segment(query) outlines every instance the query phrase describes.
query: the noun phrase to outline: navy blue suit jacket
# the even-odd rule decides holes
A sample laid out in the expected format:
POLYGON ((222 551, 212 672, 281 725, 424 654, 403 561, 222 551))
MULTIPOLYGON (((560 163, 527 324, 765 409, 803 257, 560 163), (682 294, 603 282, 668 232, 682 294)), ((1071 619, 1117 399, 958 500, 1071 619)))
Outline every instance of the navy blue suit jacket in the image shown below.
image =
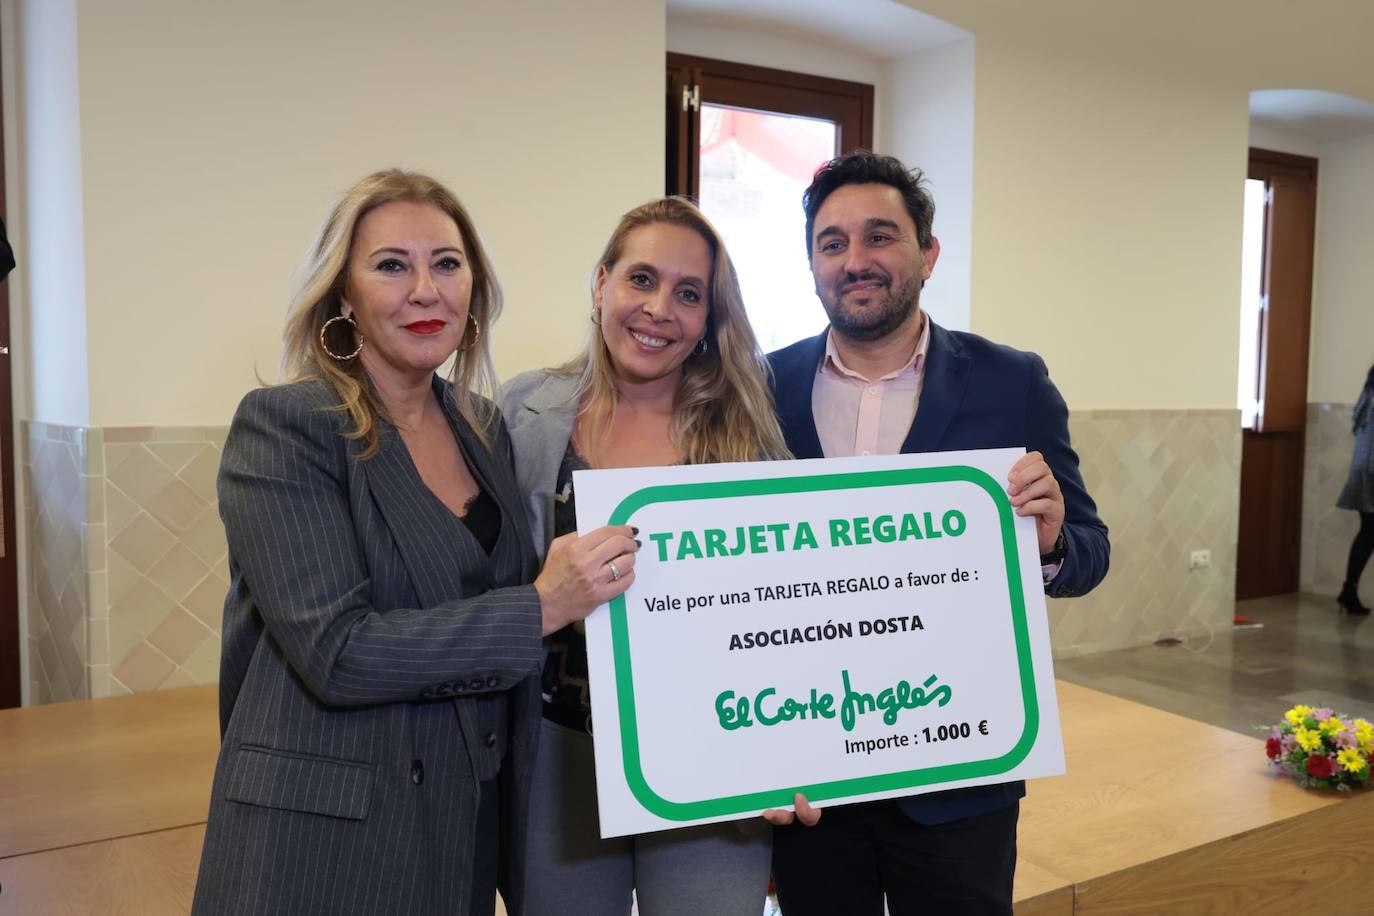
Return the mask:
MULTIPOLYGON (((1077 456, 1070 444, 1067 407, 1039 356, 999 345, 972 334, 948 331, 931 322, 923 385, 915 420, 902 446, 902 454, 1016 446, 1043 453, 1063 491, 1066 515, 1063 530, 1068 552, 1057 575, 1045 590, 1051 598, 1083 595, 1101 581, 1107 572, 1110 552, 1107 529, 1083 483, 1077 456)), ((824 457, 812 411, 813 382, 825 351, 826 332, 770 354, 776 409, 790 450, 796 458, 824 457)), ((1011 804, 1024 795, 1024 783, 1019 781, 915 796, 899 800, 900 808, 919 823, 935 824, 983 813, 1011 804)))

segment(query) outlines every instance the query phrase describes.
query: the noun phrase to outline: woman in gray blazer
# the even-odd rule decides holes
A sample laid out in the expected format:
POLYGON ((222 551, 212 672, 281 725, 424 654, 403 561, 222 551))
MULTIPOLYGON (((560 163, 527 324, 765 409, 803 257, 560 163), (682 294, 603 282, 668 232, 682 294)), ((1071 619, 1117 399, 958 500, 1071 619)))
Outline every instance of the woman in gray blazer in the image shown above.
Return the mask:
MULTIPOLYGON (((595 274, 588 346, 582 355, 562 368, 528 372, 507 383, 500 398, 518 459, 517 474, 539 553, 576 525, 571 471, 578 469, 752 460, 789 457, 772 408, 764 362, 742 306, 738 282, 721 238, 699 210, 683 199, 667 197, 626 213, 607 245, 595 274)), ((569 625, 547 637, 542 683, 544 719, 534 776, 525 901, 530 916, 612 916, 629 913, 634 890, 641 915, 759 916, 768 887, 771 829, 761 820, 700 826, 605 841, 598 836, 585 639, 580 625, 569 625)))
POLYGON ((450 192, 426 176, 389 169, 364 178, 333 208, 312 249, 288 320, 283 370, 290 383, 252 391, 236 413, 224 450, 218 485, 232 580, 224 611, 220 706, 222 737, 193 912, 201 914, 492 914, 498 879, 510 912, 520 913, 525 825, 539 712, 537 678, 541 636, 581 618, 632 582, 635 544, 628 527, 608 528, 553 544, 539 574, 511 463, 511 443, 495 409, 472 390, 491 375, 486 339, 500 305, 499 288, 467 214, 450 192), (434 373, 457 350, 452 382, 434 373))

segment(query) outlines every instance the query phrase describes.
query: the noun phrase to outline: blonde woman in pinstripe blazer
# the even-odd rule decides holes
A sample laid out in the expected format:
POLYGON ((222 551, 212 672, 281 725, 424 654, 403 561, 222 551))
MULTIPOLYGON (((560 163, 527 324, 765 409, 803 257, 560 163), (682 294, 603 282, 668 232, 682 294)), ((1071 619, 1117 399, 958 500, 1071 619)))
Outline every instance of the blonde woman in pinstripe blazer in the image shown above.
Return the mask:
POLYGON ((333 209, 312 250, 286 332, 285 374, 295 382, 252 392, 241 403, 226 443, 218 486, 233 578, 224 611, 221 705, 222 740, 194 906, 197 914, 491 914, 498 883, 511 913, 519 913, 532 760, 540 713, 536 675, 541 637, 579 619, 633 582, 635 542, 628 528, 608 528, 553 544, 541 573, 522 508, 505 427, 491 404, 470 392, 490 371, 486 333, 499 308, 499 290, 470 220, 451 193, 426 176, 392 170, 368 176, 333 209), (434 373, 457 350, 453 384, 434 373))

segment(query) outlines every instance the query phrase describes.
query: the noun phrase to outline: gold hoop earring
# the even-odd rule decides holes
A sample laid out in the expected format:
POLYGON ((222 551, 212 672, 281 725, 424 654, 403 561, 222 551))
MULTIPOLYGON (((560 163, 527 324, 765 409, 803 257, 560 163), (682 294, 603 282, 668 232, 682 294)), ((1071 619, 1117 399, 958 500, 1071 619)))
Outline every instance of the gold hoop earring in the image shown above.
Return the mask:
POLYGON ((319 335, 320 344, 325 353, 335 360, 341 362, 350 360, 358 356, 364 345, 363 335, 358 330, 356 322, 353 318, 348 316, 338 315, 325 322, 321 327, 319 335), (337 354, 330 350, 326 341, 326 332, 329 326, 338 321, 344 321, 351 325, 358 341, 356 349, 352 353, 342 356, 337 354))
POLYGON ((600 326, 601 324, 601 315, 600 311, 597 307, 593 306, 591 310, 590 317, 593 324, 600 326))
POLYGON ((697 356, 703 356, 709 351, 709 344, 706 337, 704 335, 694 347, 692 353, 697 356))
MULTIPOLYGON (((480 339, 481 329, 479 325, 470 310, 467 318, 471 325, 473 332, 473 340, 465 346, 458 347, 458 351, 464 353, 468 352, 477 344, 480 339)), ((466 337, 466 331, 464 336, 466 337)))

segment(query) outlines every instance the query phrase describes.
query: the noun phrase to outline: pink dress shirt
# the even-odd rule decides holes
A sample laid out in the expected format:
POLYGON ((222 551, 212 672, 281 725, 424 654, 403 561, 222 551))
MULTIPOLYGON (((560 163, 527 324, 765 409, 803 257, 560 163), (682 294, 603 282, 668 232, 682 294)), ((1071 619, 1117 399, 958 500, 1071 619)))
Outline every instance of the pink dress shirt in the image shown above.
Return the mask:
POLYGON ((826 346, 813 389, 813 414, 823 452, 826 457, 841 457, 899 453, 914 420, 924 377, 925 356, 929 345, 929 322, 927 318, 912 356, 902 367, 877 379, 869 379, 845 366, 834 345, 833 335, 827 335, 826 346))

